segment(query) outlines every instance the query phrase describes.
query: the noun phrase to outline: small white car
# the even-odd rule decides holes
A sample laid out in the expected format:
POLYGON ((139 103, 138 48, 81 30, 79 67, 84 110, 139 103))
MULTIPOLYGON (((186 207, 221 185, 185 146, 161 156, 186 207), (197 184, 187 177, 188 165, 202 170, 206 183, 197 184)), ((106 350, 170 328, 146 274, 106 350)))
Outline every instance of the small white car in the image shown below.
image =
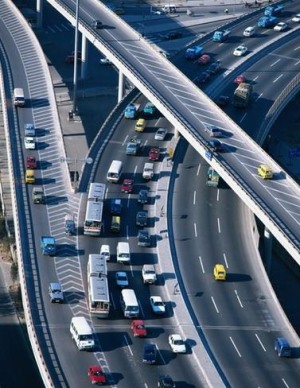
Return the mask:
POLYGON ((242 45, 241 45, 236 48, 235 49, 233 53, 234 56, 243 56, 248 50, 246 46, 242 45))
POLYGON ((160 128, 156 131, 155 136, 155 140, 163 141, 164 140, 166 136, 168 131, 167 130, 166 128, 160 128))
POLYGON ((150 303, 153 313, 156 314, 160 315, 165 313, 166 310, 165 305, 160 296, 151 296, 150 299, 150 303))
POLYGON ((288 28, 288 24, 284 22, 279 22, 274 28, 274 30, 280 32, 284 31, 288 28))
POLYGON ((24 125, 24 130, 25 136, 35 136, 35 129, 33 124, 32 123, 28 123, 24 125))
POLYGON ((122 271, 118 271, 117 273, 116 271, 115 277, 117 286, 121 287, 122 288, 128 287, 129 283, 128 278, 126 272, 122 271))
POLYGON ((292 19, 293 22, 299 23, 300 21, 300 14, 296 14, 292 19))
POLYGON ((248 37, 249 37, 254 35, 256 31, 255 27, 251 26, 249 28, 248 26, 245 30, 244 29, 243 36, 248 37))
POLYGON ((100 60, 100 64, 105 65, 112 65, 112 62, 107 58, 101 58, 100 60))
POLYGON ((25 149, 30 150, 35 150, 36 146, 35 139, 34 137, 26 136, 24 139, 24 143, 25 149))
POLYGON ((180 335, 178 334, 173 334, 169 336, 168 341, 170 346, 173 353, 186 353, 187 349, 186 350, 186 345, 184 341, 180 335))

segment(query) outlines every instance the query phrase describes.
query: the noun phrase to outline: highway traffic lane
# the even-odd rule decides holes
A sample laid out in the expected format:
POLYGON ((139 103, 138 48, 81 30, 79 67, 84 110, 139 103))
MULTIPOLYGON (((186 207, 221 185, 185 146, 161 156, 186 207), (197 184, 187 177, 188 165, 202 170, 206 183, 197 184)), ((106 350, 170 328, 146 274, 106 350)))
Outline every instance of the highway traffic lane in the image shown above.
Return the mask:
MULTIPOLYGON (((181 240, 177 238, 176 241, 178 258, 182 259, 182 257, 189 257, 189 261, 186 266, 186 260, 183 260, 180 266, 182 275, 184 276, 184 264, 187 268, 186 271, 188 275, 189 282, 185 282, 186 290, 190 300, 194 307, 194 311, 198 312, 198 317, 201 313, 201 322, 208 337, 209 342, 212 336, 212 345, 214 342, 214 335, 208 331, 214 328, 225 328, 236 327, 238 331, 248 327, 249 327, 249 314, 253 323, 253 327, 257 327, 260 330, 265 330, 265 323, 267 322, 271 325, 271 314, 269 315, 266 310, 266 305, 262 303, 261 309, 257 309, 257 302, 265 292, 259 293, 259 284, 252 281, 249 285, 250 287, 252 283, 252 290, 248 290, 241 292, 238 288, 238 293, 234 293, 236 286, 235 284, 224 284, 216 284, 211 273, 207 274, 208 282, 206 280, 206 275, 201 274, 201 270, 200 265, 197 266, 197 260, 191 261, 193 259, 186 248, 181 252, 180 248, 181 240), (214 301, 211 300, 212 296, 207 295, 207 290, 213 289, 213 284, 220 292, 213 296, 214 301), (193 283, 191 279, 195 278, 195 268, 199 268, 198 273, 202 275, 193 283), (240 309, 241 313, 246 315, 240 319, 236 313, 236 305, 240 309), (228 293, 225 293, 227 287, 232 290, 233 301, 228 297, 228 293), (216 321, 210 319, 214 316, 220 316, 220 321, 218 325, 216 321), (199 290, 199 284, 204 285, 202 288, 206 291, 202 294, 199 290), (256 299, 255 297, 249 301, 248 295, 253 295, 258 294, 256 299), (245 306, 241 307, 239 299, 245 306), (246 313, 242 312, 244 308, 248 312, 246 313), (211 287, 206 283, 211 282, 211 287), (207 304, 203 303, 207 298, 207 304), (205 317, 209 317, 206 322, 205 317), (239 293, 241 297, 240 299, 239 298, 239 293), (221 297, 221 303, 219 300, 221 297), (232 309, 230 306, 232 303, 232 309)), ((238 248, 237 244, 233 244, 231 251, 235 254, 234 258, 233 265, 237 263, 244 269, 244 267, 241 262, 245 261, 247 265, 246 249, 244 247, 238 248), (236 259, 237 254, 240 256, 236 259)), ((200 235, 204 242, 200 243, 198 241, 198 251, 202 250, 207 240, 205 234, 205 228, 203 227, 200 235)), ((238 230, 243 228, 243 218, 240 220, 236 220, 238 234, 240 234, 238 230)), ((177 204, 175 202, 174 206, 178 213, 179 205, 182 201, 179 200, 177 204)), ((219 358, 219 354, 217 349, 219 345, 215 346, 214 353, 219 358)), ((237 218, 238 214, 237 207, 233 206, 234 212, 237 218)), ((203 215, 200 210, 197 219, 203 218, 203 215)), ((241 283, 241 286, 237 285, 237 288, 246 286, 248 288, 246 283, 241 283)), ((184 191, 183 195, 187 204, 193 201, 186 201, 186 194, 184 191)), ((209 241, 213 241, 217 240, 212 235, 209 241)), ((192 251, 195 244, 193 244, 189 241, 192 251)), ((231 222, 228 232, 232 231, 232 224, 231 222)), ((205 203, 205 198, 202 193, 201 198, 205 203)), ((186 164, 190 166, 190 158, 186 164)), ((174 229, 175 236, 179 234, 174 229)), ((175 189, 178 195, 179 189, 175 189)), ((213 193, 214 189, 208 189, 213 193)), ((201 251, 199 257, 203 257, 201 251)), ((184 184, 179 187, 185 187, 185 184, 184 184)), ((181 228, 185 233, 186 229, 181 228)), ((259 272, 257 268, 255 272, 259 272)), ((219 341, 215 341, 217 345, 219 341)), ((206 228, 212 231, 213 229, 206 228)), ((227 361, 229 359, 225 357, 227 361)))

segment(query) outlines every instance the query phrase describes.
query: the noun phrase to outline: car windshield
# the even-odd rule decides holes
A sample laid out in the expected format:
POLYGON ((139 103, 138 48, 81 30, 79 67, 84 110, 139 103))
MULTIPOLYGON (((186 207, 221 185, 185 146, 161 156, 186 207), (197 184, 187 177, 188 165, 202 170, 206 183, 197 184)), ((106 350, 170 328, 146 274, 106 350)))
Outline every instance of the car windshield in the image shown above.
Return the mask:
POLYGON ((177 340, 175 340, 174 343, 176 345, 183 345, 184 344, 183 340, 179 339, 177 340))

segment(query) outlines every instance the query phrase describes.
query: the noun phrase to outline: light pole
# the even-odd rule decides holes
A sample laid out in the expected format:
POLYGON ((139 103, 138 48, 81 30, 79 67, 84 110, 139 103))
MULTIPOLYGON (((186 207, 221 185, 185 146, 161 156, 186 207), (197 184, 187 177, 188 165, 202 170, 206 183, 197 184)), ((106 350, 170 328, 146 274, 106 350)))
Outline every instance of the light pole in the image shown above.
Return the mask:
POLYGON ((77 178, 79 175, 77 170, 78 164, 78 162, 83 162, 87 164, 91 164, 93 163, 93 159, 91 157, 83 158, 74 157, 76 158, 65 157, 67 158, 61 157, 60 160, 61 164, 62 163, 66 162, 68 165, 74 163, 73 180, 74 193, 78 192, 77 191, 77 184, 78 180, 77 178))
POLYGON ((75 32, 74 52, 74 67, 73 86, 73 108, 72 110, 73 116, 76 112, 76 106, 77 88, 77 84, 78 58, 78 35, 79 15, 79 1, 81 0, 76 0, 76 13, 75 32))

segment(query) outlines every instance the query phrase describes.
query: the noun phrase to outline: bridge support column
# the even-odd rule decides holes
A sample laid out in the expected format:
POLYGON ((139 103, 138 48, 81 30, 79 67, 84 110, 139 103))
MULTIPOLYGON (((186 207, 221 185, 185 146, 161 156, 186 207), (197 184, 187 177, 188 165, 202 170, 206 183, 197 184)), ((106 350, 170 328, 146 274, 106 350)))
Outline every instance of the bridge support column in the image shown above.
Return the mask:
POLYGON ((89 43, 86 37, 82 33, 81 46, 81 63, 82 61, 81 68, 81 79, 83 79, 87 78, 88 54, 88 45, 89 43))
POLYGON ((122 99, 124 94, 124 82, 125 84, 124 78, 124 74, 119 70, 118 87, 118 101, 119 103, 122 99))
POLYGON ((269 273, 270 273, 271 268, 272 254, 272 243, 273 237, 271 233, 265 225, 264 234, 264 257, 266 272, 269 273))
POLYGON ((37 0, 36 3, 37 20, 37 28, 42 28, 43 20, 43 4, 42 0, 37 0))

